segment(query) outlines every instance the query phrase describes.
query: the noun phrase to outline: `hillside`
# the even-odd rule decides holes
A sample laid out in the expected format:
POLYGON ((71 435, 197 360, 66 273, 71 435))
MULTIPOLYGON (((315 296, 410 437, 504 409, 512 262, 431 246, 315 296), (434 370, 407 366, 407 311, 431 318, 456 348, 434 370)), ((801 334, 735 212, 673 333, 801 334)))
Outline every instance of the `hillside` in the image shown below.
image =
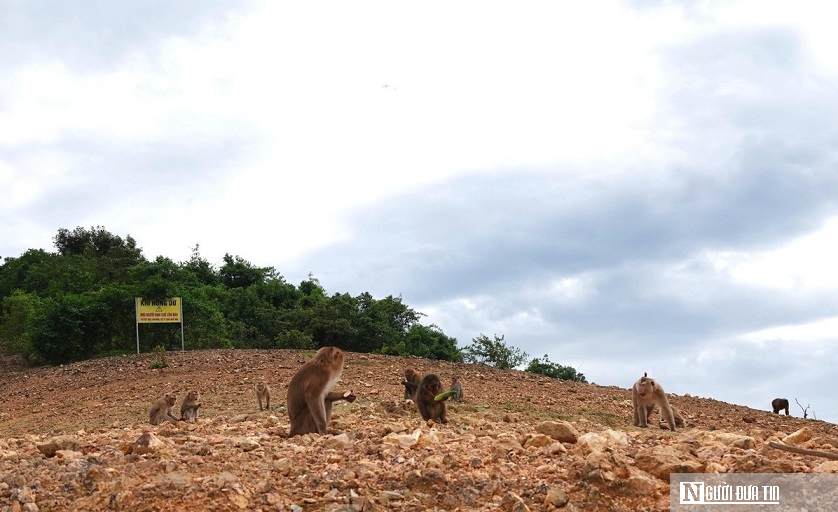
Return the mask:
POLYGON ((338 390, 354 390, 357 402, 337 405, 331 425, 345 434, 287 438, 288 420, 284 410, 286 382, 311 354, 297 351, 212 350, 168 354, 168 368, 150 369, 154 354, 105 358, 59 367, 27 368, 5 362, 2 368, 3 389, 0 404, 0 511, 203 510, 516 510, 669 510, 669 472, 790 472, 837 471, 836 462, 820 457, 788 453, 766 445, 805 427, 799 447, 834 451, 838 440, 834 424, 778 415, 705 398, 672 396, 671 403, 682 411, 688 425, 675 433, 656 428, 633 428, 630 389, 560 381, 522 372, 425 360, 350 353, 338 390), (427 425, 404 397, 400 378, 405 367, 439 374, 447 385, 455 373, 464 381, 466 401, 449 404, 449 425, 427 425), (200 422, 150 426, 145 419, 151 402, 171 389, 181 398, 192 388, 201 391, 200 422), (272 386, 272 411, 259 412, 252 384, 263 378, 272 386), (137 448, 134 444, 145 431, 153 434, 150 447, 137 448), (574 431, 561 433, 567 422, 574 431))

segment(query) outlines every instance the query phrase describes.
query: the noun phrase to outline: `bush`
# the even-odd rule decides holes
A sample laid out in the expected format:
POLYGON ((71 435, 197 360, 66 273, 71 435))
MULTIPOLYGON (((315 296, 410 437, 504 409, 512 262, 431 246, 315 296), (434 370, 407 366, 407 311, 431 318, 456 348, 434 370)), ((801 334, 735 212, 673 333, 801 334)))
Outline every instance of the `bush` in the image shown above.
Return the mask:
POLYGON ((538 374, 557 379, 586 383, 587 381, 584 375, 577 372, 577 370, 569 366, 563 366, 549 361, 548 356, 545 354, 542 359, 536 358, 531 361, 525 371, 538 374))
POLYGON ((515 347, 510 347, 506 345, 503 334, 499 337, 495 334, 494 339, 490 339, 481 333, 481 335, 473 339, 472 344, 463 349, 464 360, 469 363, 486 364, 501 369, 512 369, 526 362, 528 354, 515 347))

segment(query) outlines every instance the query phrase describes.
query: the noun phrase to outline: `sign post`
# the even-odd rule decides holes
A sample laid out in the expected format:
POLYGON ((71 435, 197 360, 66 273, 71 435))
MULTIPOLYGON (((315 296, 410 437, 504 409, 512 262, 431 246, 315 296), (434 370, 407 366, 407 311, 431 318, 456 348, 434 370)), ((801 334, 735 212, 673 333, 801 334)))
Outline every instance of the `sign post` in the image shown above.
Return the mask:
POLYGON ((182 301, 181 297, 174 297, 162 299, 145 299, 138 296, 135 300, 136 318, 137 346, 137 353, 140 354, 139 331, 139 323, 180 323, 181 327, 182 352, 185 350, 184 335, 184 329, 182 309, 182 301))

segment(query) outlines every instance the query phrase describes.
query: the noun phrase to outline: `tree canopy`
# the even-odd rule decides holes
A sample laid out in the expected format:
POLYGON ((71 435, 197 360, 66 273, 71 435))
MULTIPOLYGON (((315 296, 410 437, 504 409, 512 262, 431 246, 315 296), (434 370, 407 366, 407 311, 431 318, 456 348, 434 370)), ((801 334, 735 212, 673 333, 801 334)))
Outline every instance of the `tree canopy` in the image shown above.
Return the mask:
MULTIPOLYGON (((464 359, 455 339, 446 335, 437 325, 425 326, 418 322, 424 316, 390 294, 378 300, 366 292, 354 297, 346 293, 328 294, 317 279, 310 275, 295 287, 272 267, 259 267, 237 255, 225 254, 220 269, 203 259, 196 244, 188 261, 179 263, 162 256, 147 261, 132 236, 119 237, 99 226, 91 228, 60 229, 54 239, 56 253, 32 248, 18 257, 6 257, 0 267, 0 344, 7 353, 21 354, 34 363, 62 363, 105 354, 130 352, 136 349, 135 296, 151 299, 183 297, 184 334, 187 348, 296 348, 311 349, 330 344, 350 351, 408 355, 455 361, 464 359)), ((140 324, 141 351, 147 352, 158 346, 180 348, 180 329, 167 324, 140 324)))

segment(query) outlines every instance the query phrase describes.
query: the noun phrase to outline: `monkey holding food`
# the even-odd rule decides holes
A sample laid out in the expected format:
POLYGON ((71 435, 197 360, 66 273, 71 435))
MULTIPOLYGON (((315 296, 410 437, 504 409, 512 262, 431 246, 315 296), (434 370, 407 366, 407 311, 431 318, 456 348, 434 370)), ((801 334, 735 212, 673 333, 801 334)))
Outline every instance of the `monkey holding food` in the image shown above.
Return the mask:
POLYGON ((345 400, 351 403, 357 398, 350 392, 342 393, 330 391, 341 377, 344 363, 344 353, 336 347, 329 346, 320 348, 312 359, 303 364, 289 382, 287 394, 287 408, 291 424, 289 436, 311 433, 327 434, 327 428, 331 418, 332 406, 335 401, 345 400))
POLYGON ((437 374, 428 374, 423 377, 414 400, 421 416, 425 421, 430 420, 440 423, 448 423, 446 416, 446 409, 445 400, 436 401, 435 397, 441 393, 442 384, 437 374))

